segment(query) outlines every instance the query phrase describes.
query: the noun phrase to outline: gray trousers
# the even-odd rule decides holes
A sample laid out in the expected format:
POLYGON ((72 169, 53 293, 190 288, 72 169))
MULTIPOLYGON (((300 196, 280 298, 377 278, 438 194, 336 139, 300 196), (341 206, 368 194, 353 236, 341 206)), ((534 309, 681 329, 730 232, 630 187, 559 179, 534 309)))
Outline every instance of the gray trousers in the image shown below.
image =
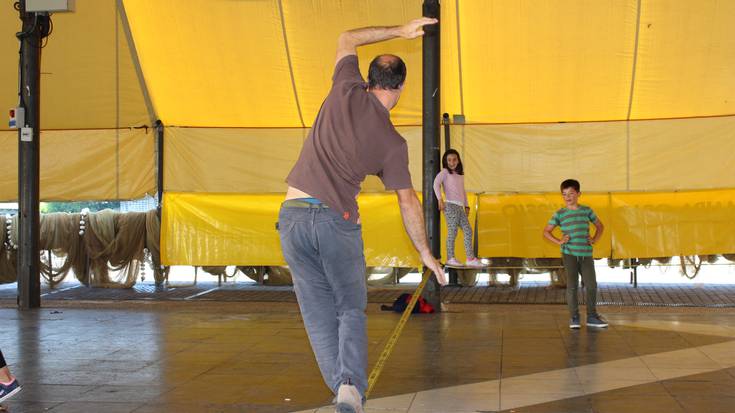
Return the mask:
POLYGON ((563 262, 567 276, 566 298, 571 317, 579 313, 578 299, 579 275, 581 274, 586 293, 585 297, 586 301, 587 315, 596 315, 597 285, 593 257, 579 257, 567 254, 562 254, 563 262))
POLYGON ((357 387, 363 397, 367 388, 367 351, 366 312, 367 300, 366 271, 361 226, 347 221, 325 206, 289 207, 288 202, 280 209, 278 226, 282 250, 291 272, 299 306, 310 343, 325 383, 335 394, 342 383, 349 382, 357 387))
POLYGON ((447 202, 445 202, 445 209, 444 209, 447 226, 447 238, 446 242, 447 252, 447 259, 454 258, 455 242, 459 226, 461 226, 464 237, 464 244, 466 257, 469 259, 474 257, 474 253, 472 243, 473 232, 468 220, 464 207, 447 202))

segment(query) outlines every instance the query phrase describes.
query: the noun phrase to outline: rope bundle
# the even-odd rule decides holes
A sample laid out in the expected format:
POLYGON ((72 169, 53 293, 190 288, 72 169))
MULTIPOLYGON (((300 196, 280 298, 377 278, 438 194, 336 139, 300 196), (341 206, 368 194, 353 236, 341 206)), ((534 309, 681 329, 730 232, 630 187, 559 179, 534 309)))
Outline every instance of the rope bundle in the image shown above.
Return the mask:
MULTIPOLYGON (((63 281, 71 270, 81 283, 88 286, 111 288, 128 288, 134 285, 142 269, 144 260, 149 259, 153 268, 156 283, 163 283, 168 269, 162 269, 160 263, 160 222, 156 211, 119 213, 111 210, 104 210, 96 213, 58 213, 42 214, 40 218, 40 233, 39 248, 48 252, 40 259, 40 270, 43 277, 52 287, 63 281), (63 262, 60 266, 53 266, 54 258, 63 262)), ((0 239, 0 283, 8 283, 15 282, 17 278, 17 264, 18 220, 16 216, 6 220, 6 225, 0 239)))

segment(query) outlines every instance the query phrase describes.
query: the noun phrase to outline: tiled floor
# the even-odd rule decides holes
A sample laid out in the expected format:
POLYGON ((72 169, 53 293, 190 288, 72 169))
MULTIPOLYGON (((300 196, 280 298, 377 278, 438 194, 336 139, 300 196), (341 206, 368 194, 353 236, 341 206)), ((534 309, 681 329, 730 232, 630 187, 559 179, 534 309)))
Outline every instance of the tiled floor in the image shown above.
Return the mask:
MULTIPOLYGON (((523 305, 448 305, 448 311, 437 315, 417 315, 409 321, 366 407, 369 413, 575 412, 735 412, 735 309, 648 309, 625 307, 602 307, 611 325, 610 329, 569 331, 565 306, 523 305)), ((40 310, 20 312, 10 307, 0 308, 0 346, 25 389, 7 405, 11 412, 330 412, 330 394, 321 381, 295 305, 291 303, 171 302, 52 302, 40 310)), ((375 361, 400 315, 380 312, 371 305, 368 325, 371 366, 375 361)))
MULTIPOLYGON (((46 302, 73 300, 148 300, 203 301, 272 302, 296 302, 292 286, 268 286, 245 283, 228 283, 220 286, 213 282, 201 282, 194 286, 158 288, 151 284, 140 283, 128 289, 90 288, 74 283, 66 283, 54 290, 43 286, 42 297, 46 302)), ((635 288, 629 283, 600 283, 598 289, 598 304, 604 305, 667 306, 698 307, 735 307, 735 285, 718 285, 642 284, 635 288)), ((442 298, 444 302, 459 304, 562 304, 566 302, 564 289, 550 288, 548 283, 532 282, 522 282, 518 288, 510 288, 499 286, 443 287, 442 298)), ((392 303, 401 293, 413 291, 417 284, 401 284, 392 286, 374 287, 369 288, 368 298, 370 303, 392 303)), ((14 300, 17 294, 16 284, 0 285, 0 300, 14 300)), ((584 296, 580 291, 579 301, 584 303, 584 296)))

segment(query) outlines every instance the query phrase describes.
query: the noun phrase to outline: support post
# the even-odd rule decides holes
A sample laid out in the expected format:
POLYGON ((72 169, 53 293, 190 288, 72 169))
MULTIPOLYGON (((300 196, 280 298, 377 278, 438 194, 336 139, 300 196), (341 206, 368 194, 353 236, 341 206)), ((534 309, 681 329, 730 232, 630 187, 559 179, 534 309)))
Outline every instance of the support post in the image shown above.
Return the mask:
POLYGON ((42 39, 48 35, 49 27, 49 15, 44 13, 26 13, 26 0, 20 0, 20 18, 22 22, 22 31, 16 35, 21 42, 20 59, 20 88, 19 95, 20 105, 25 111, 24 123, 19 125, 18 154, 18 181, 19 229, 17 274, 18 280, 18 307, 22 310, 40 308, 40 252, 39 248, 40 226, 40 171, 39 162, 40 143, 40 67, 42 39))
MULTIPOLYGON (((429 245, 434 256, 440 258, 440 224, 438 204, 433 191, 433 181, 440 168, 439 144, 440 132, 440 94, 439 90, 440 74, 440 23, 424 27, 425 34, 422 39, 423 84, 422 89, 423 97, 422 110, 423 154, 423 210, 429 245)), ((438 281, 432 276, 426 287, 425 299, 439 312, 441 307, 440 291, 438 281)), ((423 0, 423 16, 439 19, 440 15, 440 6, 438 0, 423 0)))
POLYGON ((442 123, 444 127, 444 150, 445 152, 451 149, 451 145, 450 126, 449 114, 448 113, 444 113, 442 117, 442 123))
POLYGON ((164 125, 160 120, 156 120, 154 127, 155 127, 157 160, 156 164, 157 178, 157 207, 159 218, 161 213, 162 200, 164 189, 164 125))

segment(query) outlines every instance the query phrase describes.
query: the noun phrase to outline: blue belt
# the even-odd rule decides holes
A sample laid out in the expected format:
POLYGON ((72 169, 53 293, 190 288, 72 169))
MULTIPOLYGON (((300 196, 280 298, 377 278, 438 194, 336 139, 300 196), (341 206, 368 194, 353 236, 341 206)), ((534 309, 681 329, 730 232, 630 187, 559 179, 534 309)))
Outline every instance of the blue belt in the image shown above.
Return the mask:
POLYGON ((282 204, 283 207, 308 208, 313 208, 317 209, 322 208, 328 208, 328 206, 319 200, 315 198, 299 198, 295 199, 285 200, 282 204))

